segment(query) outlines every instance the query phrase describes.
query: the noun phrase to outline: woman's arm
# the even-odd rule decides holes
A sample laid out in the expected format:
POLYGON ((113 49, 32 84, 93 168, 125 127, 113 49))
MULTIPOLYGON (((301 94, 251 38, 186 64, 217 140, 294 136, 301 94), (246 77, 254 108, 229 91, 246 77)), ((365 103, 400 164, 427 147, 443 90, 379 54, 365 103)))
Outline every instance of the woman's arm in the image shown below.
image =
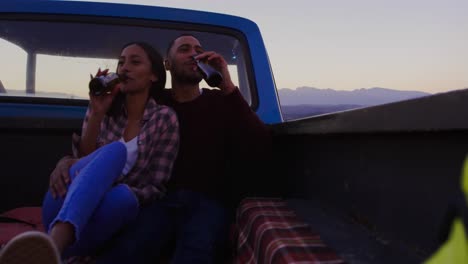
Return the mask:
POLYGON ((99 134, 101 130, 101 123, 104 118, 104 114, 100 114, 92 113, 88 107, 88 112, 85 119, 83 123, 81 139, 79 143, 79 157, 85 156, 93 152, 97 147, 97 139, 99 134))
POLYGON ((67 192, 67 186, 70 182, 69 170, 73 164, 79 160, 71 156, 66 156, 60 159, 55 168, 52 172, 50 176, 49 185, 49 189, 53 198, 59 197, 63 198, 67 192))
POLYGON ((72 150, 74 158, 80 158, 89 154, 94 151, 97 147, 97 138, 100 132, 100 127, 102 120, 92 117, 90 111, 89 106, 87 110, 82 124, 81 135, 74 133, 72 136, 72 150))
POLYGON ((83 122, 82 129, 81 137, 76 135, 73 136, 73 152, 76 157, 82 157, 88 155, 98 148, 97 140, 98 136, 101 131, 101 124, 105 117, 111 105, 114 98, 118 92, 118 88, 114 88, 111 94, 96 96, 90 95, 90 100, 88 108, 83 122))

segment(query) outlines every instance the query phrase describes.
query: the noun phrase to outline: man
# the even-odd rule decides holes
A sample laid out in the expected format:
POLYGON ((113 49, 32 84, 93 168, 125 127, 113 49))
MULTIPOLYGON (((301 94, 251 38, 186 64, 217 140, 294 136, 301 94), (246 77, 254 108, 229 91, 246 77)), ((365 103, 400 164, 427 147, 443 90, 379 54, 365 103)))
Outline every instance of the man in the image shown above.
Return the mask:
MULTIPOLYGON (((229 202, 232 198, 229 175, 226 169, 228 163, 251 164, 258 163, 259 159, 269 153, 271 138, 268 129, 250 108, 243 98, 239 90, 231 80, 226 61, 220 54, 212 51, 204 51, 199 41, 193 35, 182 35, 171 42, 168 48, 165 66, 172 76, 172 88, 163 92, 158 103, 167 105, 173 108, 177 114, 179 122, 180 140, 179 152, 173 168, 172 176, 168 183, 167 195, 152 205, 141 209, 138 219, 121 233, 98 258, 98 263, 155 263, 167 246, 175 244, 175 250, 172 255, 172 263, 215 263, 215 253, 223 247, 227 239, 232 213, 229 209, 229 202), (201 89, 199 85, 203 77, 197 67, 196 60, 206 62, 222 74, 223 80, 219 85, 219 90, 201 89)), ((239 182, 246 176, 242 173, 234 176, 239 182)), ((251 182, 245 181, 244 186, 249 186, 251 182)), ((66 167, 66 161, 60 167, 66 167)))

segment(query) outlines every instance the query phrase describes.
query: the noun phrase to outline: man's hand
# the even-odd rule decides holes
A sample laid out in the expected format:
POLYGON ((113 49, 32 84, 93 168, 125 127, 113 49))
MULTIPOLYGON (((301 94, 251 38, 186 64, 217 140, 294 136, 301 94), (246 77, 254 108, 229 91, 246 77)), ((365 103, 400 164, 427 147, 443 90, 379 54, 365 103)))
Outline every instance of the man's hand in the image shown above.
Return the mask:
POLYGON ((194 57, 197 60, 205 61, 215 69, 219 71, 222 75, 224 80, 220 83, 219 87, 224 94, 229 94, 235 90, 236 88, 231 79, 227 63, 223 57, 219 54, 213 51, 206 51, 194 57))
POLYGON ((53 171, 50 176, 49 189, 53 198, 59 197, 63 198, 67 192, 67 186, 71 181, 69 173, 70 168, 78 159, 70 157, 64 157, 57 163, 56 167, 53 171))

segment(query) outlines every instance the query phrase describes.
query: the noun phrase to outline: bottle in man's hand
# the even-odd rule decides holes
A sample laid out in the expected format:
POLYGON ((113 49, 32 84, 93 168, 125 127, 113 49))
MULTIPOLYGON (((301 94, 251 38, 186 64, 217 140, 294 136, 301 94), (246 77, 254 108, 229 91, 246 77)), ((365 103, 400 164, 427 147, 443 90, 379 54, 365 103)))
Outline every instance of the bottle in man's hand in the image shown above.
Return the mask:
POLYGON ((223 78, 220 72, 219 72, 209 65, 199 60, 196 60, 194 55, 194 60, 196 61, 199 71, 203 74, 203 78, 209 86, 214 87, 218 87, 223 80, 223 78))

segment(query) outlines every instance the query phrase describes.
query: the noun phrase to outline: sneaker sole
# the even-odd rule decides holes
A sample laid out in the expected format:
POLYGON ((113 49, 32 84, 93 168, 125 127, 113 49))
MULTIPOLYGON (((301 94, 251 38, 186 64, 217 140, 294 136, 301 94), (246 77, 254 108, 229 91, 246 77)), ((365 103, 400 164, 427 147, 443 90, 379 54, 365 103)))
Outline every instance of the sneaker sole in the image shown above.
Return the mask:
POLYGON ((27 264, 32 263, 55 264, 59 264, 60 260, 58 252, 52 240, 44 233, 35 231, 23 233, 15 237, 8 243, 2 249, 0 253, 0 264, 27 264))

